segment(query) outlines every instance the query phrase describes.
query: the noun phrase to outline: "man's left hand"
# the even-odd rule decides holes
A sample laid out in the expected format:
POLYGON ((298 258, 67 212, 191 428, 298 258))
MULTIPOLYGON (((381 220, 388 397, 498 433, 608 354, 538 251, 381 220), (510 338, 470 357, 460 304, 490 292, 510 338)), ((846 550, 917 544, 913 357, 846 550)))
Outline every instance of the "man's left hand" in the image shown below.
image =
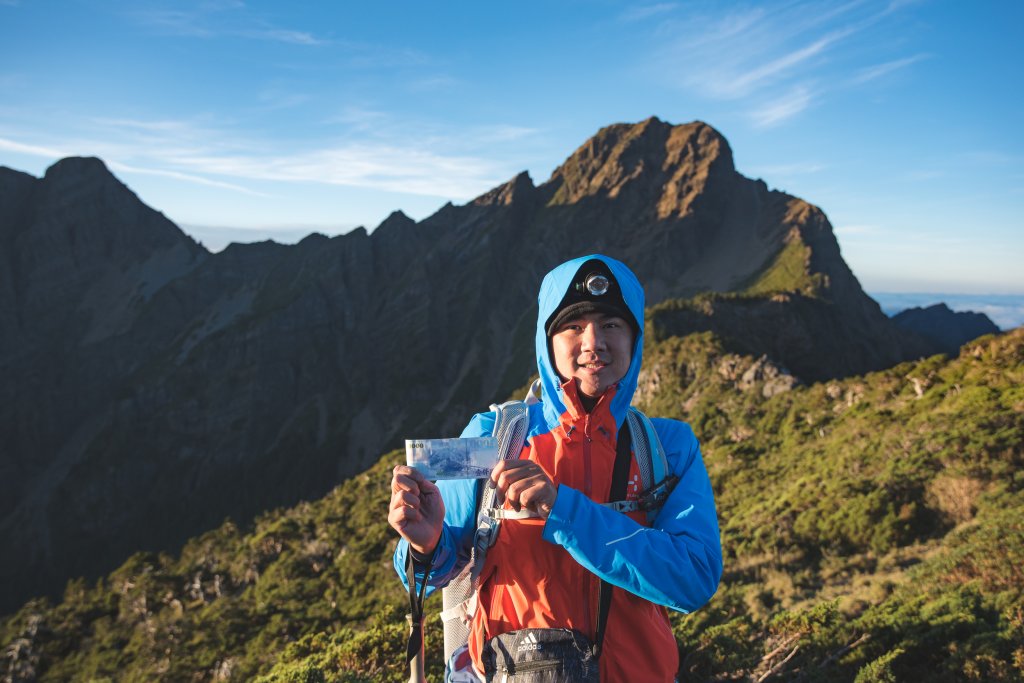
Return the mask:
POLYGON ((542 518, 547 518, 555 501, 557 489, 545 472, 536 462, 526 459, 504 460, 498 463, 491 473, 491 481, 495 483, 499 495, 509 502, 513 510, 520 511, 523 507, 536 513, 542 518))

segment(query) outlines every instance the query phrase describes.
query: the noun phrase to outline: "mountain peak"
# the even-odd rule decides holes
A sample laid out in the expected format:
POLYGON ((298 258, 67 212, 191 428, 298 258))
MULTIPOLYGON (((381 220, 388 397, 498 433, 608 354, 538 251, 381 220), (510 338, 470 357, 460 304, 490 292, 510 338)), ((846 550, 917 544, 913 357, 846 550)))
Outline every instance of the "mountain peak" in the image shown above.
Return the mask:
POLYGON ((44 185, 58 192, 77 191, 87 188, 91 192, 95 192, 100 188, 104 188, 129 195, 134 198, 138 198, 128 187, 112 174, 108 167, 101 159, 94 157, 69 157, 57 161, 46 170, 42 180, 44 185))
POLYGON ((674 214, 683 215, 712 175, 735 175, 731 150, 723 135, 707 124, 699 121, 676 125, 651 117, 635 124, 614 124, 604 128, 582 145, 553 173, 549 183, 557 186, 552 204, 571 204, 593 195, 613 198, 634 194, 648 205, 653 198, 660 218, 674 214))
MULTIPOLYGON (((161 266, 162 271, 170 272, 191 267, 192 260, 207 252, 161 213, 148 206, 109 170, 103 161, 94 157, 70 157, 59 160, 47 169, 42 179, 35 182, 29 205, 22 213, 14 230, 23 235, 21 266, 29 273, 38 265, 51 274, 58 271, 71 278, 81 278, 72 288, 98 283, 107 271, 124 273, 130 265, 145 262, 171 249, 176 266, 161 266)), ((47 279, 40 275, 35 282, 39 287, 50 286, 57 288, 61 278, 47 279)))
POLYGON ((401 210, 395 210, 382 221, 373 232, 374 236, 379 239, 384 238, 388 239, 401 237, 403 235, 408 235, 417 223, 401 210))
POLYGON ((519 201, 533 197, 535 193, 536 188, 528 172, 524 170, 510 180, 480 196, 471 203, 475 205, 498 205, 507 206, 519 201))
POLYGON ((412 225, 416 222, 400 209, 392 211, 384 221, 378 227, 376 231, 392 229, 396 227, 403 227, 412 225))
POLYGON ((927 307, 913 307, 900 312, 891 318, 896 324, 927 339, 948 355, 956 355, 960 347, 967 342, 985 334, 994 334, 1000 331, 988 316, 983 313, 971 311, 953 312, 944 301, 927 307))
POLYGON ((50 166, 45 173, 45 178, 59 177, 69 175, 78 175, 76 176, 95 174, 112 175, 104 162, 100 159, 96 157, 68 157, 59 160, 50 166))

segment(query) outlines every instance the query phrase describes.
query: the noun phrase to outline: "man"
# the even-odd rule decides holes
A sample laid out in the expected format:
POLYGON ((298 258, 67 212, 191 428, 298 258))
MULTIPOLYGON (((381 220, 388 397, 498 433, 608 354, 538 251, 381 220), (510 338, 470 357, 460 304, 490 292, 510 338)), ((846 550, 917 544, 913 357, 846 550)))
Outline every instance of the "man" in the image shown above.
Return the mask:
MULTIPOLYGON (((553 269, 541 284, 536 342, 542 401, 530 407, 527 441, 520 458, 497 464, 490 478, 506 508, 536 512, 535 518, 505 520, 481 572, 478 607, 472 621, 469 649, 476 670, 481 673, 497 636, 522 629, 568 629, 594 642, 601 581, 614 585, 599 661, 601 681, 673 681, 678 668, 678 650, 664 606, 688 613, 706 603, 717 589, 722 569, 720 544, 712 490, 695 437, 688 426, 675 420, 652 419, 677 484, 651 524, 644 512, 621 513, 601 505, 609 500, 617 443, 636 385, 641 363, 644 305, 642 285, 625 265, 602 255, 577 258, 553 269)), ((395 553, 395 566, 402 579, 410 547, 421 579, 423 566, 430 563, 429 586, 442 587, 462 570, 476 522, 476 488, 472 480, 429 482, 411 468, 395 467, 388 522, 403 536, 395 553)), ((475 415, 461 436, 490 436, 494 413, 475 415)), ((625 500, 640 496, 636 457, 631 461, 625 500)))

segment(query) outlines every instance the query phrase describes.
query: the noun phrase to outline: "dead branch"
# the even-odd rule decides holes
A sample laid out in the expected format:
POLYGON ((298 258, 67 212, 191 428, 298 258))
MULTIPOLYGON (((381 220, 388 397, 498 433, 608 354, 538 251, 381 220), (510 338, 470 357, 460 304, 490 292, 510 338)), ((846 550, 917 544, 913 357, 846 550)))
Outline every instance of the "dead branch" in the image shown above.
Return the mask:
POLYGON ((782 670, 785 666, 796 654, 800 649, 800 645, 797 645, 786 657, 766 672, 759 678, 757 679, 757 683, 761 683, 782 670))
POLYGON ((762 657, 759 663, 764 664, 789 647, 792 643, 800 638, 804 633, 796 633, 785 639, 780 645, 770 652, 762 657))
POLYGON ((834 652, 819 664, 819 668, 824 668, 871 638, 871 634, 865 631, 858 639, 834 652))

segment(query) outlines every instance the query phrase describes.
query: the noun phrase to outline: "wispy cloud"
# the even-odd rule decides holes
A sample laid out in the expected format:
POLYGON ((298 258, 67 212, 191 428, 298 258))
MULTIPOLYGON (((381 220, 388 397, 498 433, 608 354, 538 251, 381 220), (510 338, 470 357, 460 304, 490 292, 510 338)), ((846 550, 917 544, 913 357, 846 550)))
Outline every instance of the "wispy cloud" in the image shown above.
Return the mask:
POLYGON ((69 156, 69 154, 63 151, 53 147, 48 147, 23 143, 4 138, 0 138, 0 150, 40 157, 51 158, 55 159, 69 156))
POLYGON ((414 92, 432 92, 445 90, 449 90, 457 85, 460 82, 455 78, 448 75, 435 75, 419 78, 409 83, 408 88, 414 92))
POLYGON ((630 7, 619 16, 620 20, 626 22, 634 22, 644 20, 654 16, 664 15, 673 11, 678 7, 678 3, 655 3, 657 4, 643 5, 630 7))
POLYGON ((922 169, 920 170, 912 170, 905 173, 904 178, 911 182, 929 182, 948 175, 945 171, 938 169, 922 169))
POLYGON ((173 35, 206 39, 225 36, 309 46, 323 45, 331 42, 306 31, 277 26, 253 13, 244 3, 229 0, 217 2, 203 2, 189 9, 156 7, 135 8, 129 14, 136 22, 161 32, 173 35))
POLYGON ((999 166, 1018 165, 1022 162, 1020 158, 1002 151, 994 150, 975 150, 961 155, 962 159, 967 163, 988 166, 999 166))
POLYGON ((475 157, 449 155, 429 149, 372 143, 356 143, 291 154, 269 155, 199 156, 175 160, 213 175, 243 179, 316 183, 362 187, 458 199, 468 199, 499 182, 503 176, 490 161, 475 157))
POLYGON ((696 16, 681 22, 666 22, 668 39, 664 55, 685 66, 683 84, 716 99, 740 99, 789 79, 803 77, 816 65, 817 60, 860 29, 861 22, 835 23, 827 19, 842 16, 844 6, 823 11, 822 6, 764 6, 722 16, 696 16))
MULTIPOLYGON (((120 162, 114 157, 103 154, 104 161, 112 171, 167 177, 187 182, 225 189, 252 195, 260 194, 248 188, 236 184, 215 180, 198 175, 179 171, 156 168, 149 168, 120 162)), ((22 143, 4 138, 0 138, 0 150, 53 160, 78 155, 92 155, 97 153, 94 146, 87 145, 83 148, 73 143, 55 147, 22 143), (84 149, 93 151, 67 151, 84 149)))
POLYGON ((311 46, 327 44, 329 41, 316 37, 312 34, 304 31, 281 29, 265 29, 261 30, 255 30, 239 31, 238 34, 244 37, 300 45, 309 45, 311 46))
POLYGON ((797 163, 763 166, 756 166, 747 170, 747 172, 766 177, 776 177, 780 176, 787 177, 815 174, 827 169, 828 165, 818 162, 795 162, 797 163))
POLYGON ((879 226, 866 224, 852 224, 834 227, 834 231, 837 235, 845 237, 854 236, 874 236, 884 232, 879 226))
POLYGON ((877 63, 878 48, 863 50, 864 43, 899 10, 877 0, 852 0, 844 2, 768 2, 722 14, 709 8, 705 13, 695 10, 682 19, 666 18, 654 34, 655 54, 649 61, 657 71, 652 76, 712 100, 736 101, 746 112, 754 127, 771 127, 792 119, 839 89, 862 86, 928 57, 925 53, 877 63), (876 63, 865 63, 870 54, 876 63))
POLYGON ((198 13, 179 10, 161 9, 136 9, 131 14, 132 18, 142 25, 147 26, 161 32, 184 37, 209 38, 214 35, 215 31, 204 24, 203 17, 198 13))
POLYGON ((122 163, 115 160, 106 161, 109 168, 114 171, 171 178, 195 184, 229 190, 253 196, 267 196, 267 195, 237 184, 220 181, 193 174, 170 170, 140 167, 122 163))
POLYGON ((784 96, 770 101, 758 107, 749 113, 755 127, 764 128, 775 126, 791 118, 806 109, 812 101, 813 97, 808 88, 804 86, 797 86, 784 96))
POLYGON ((853 84, 864 84, 905 68, 916 63, 928 58, 928 54, 918 54, 912 56, 875 65, 862 69, 856 74, 852 80, 853 84))
POLYGON ((369 104, 351 104, 343 107, 337 113, 327 116, 322 122, 326 124, 334 124, 346 127, 354 132, 377 130, 392 119, 392 114, 369 104))
POLYGON ((711 92, 725 98, 743 97, 776 81, 801 64, 820 54, 842 36, 837 34, 819 39, 808 45, 780 56, 766 63, 753 68, 743 73, 736 74, 731 78, 711 86, 711 92))
POLYGON ((305 93, 293 92, 286 89, 272 87, 264 90, 258 94, 258 98, 264 110, 277 110, 290 109, 304 105, 312 100, 312 96, 305 93))
MULTIPOLYGON (((483 156, 461 150, 486 147, 489 142, 518 140, 533 134, 533 129, 504 125, 482 126, 445 135, 425 131, 389 120, 371 134, 364 130, 350 139, 338 136, 333 142, 292 140, 240 139, 227 127, 219 127, 204 121, 94 119, 90 138, 53 139, 40 143, 16 135, 0 138, 0 149, 52 159, 81 154, 101 156, 113 170, 160 176, 247 194, 260 194, 250 186, 253 182, 268 181, 326 184, 370 188, 467 201, 505 179, 513 171, 483 156)), ((366 115, 355 111, 352 116, 366 115)))

